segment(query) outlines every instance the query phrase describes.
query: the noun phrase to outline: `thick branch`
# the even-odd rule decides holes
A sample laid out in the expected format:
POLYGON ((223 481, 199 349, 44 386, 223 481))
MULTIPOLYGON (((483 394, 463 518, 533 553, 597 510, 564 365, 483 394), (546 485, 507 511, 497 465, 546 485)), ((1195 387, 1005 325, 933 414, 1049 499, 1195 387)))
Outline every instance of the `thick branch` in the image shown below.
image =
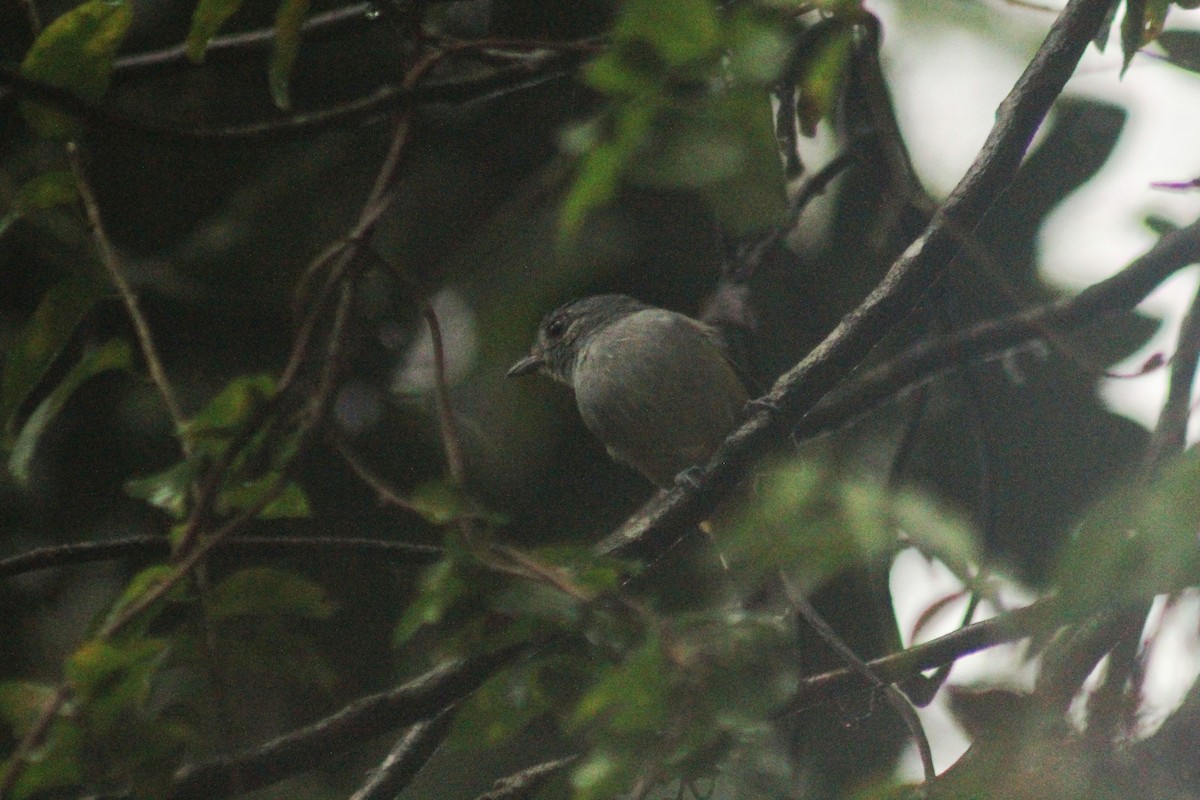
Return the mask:
POLYGON ((510 648, 495 654, 456 662, 439 667, 408 683, 384 693, 360 699, 330 717, 274 740, 254 750, 182 768, 177 774, 169 797, 175 800, 224 797, 260 788, 292 775, 301 773, 378 735, 431 718, 474 690, 498 669, 510 661, 520 652, 520 648, 510 648))
MULTIPOLYGON (((963 351, 977 358, 996 358, 1016 347, 1048 338, 1048 334, 1096 322, 1105 315, 1130 311, 1151 291, 1174 272, 1200 260, 1200 219, 1187 226, 1164 235, 1154 247, 1119 273, 1091 287, 1074 297, 973 326, 965 330, 920 343, 833 391, 799 422, 793 434, 804 439, 842 426, 903 391, 949 370, 959 368, 963 351)), ((1185 335, 1176 358, 1195 361, 1197 351, 1187 352, 1185 335)), ((1190 407, 1184 402, 1183 413, 1190 407)))
POLYGON ((760 453, 782 437, 838 383, 848 375, 924 295, 956 255, 964 238, 978 225, 987 209, 1010 183, 1040 123, 1059 94, 1103 20, 1112 0, 1072 0, 1052 27, 1037 54, 997 111, 997 122, 974 164, 932 219, 926 230, 893 265, 879 285, 814 351, 781 378, 755 407, 748 420, 727 439, 691 487, 676 487, 642 524, 627 530, 607 548, 646 553, 660 552, 678 536, 712 514, 719 502, 747 472, 760 453))

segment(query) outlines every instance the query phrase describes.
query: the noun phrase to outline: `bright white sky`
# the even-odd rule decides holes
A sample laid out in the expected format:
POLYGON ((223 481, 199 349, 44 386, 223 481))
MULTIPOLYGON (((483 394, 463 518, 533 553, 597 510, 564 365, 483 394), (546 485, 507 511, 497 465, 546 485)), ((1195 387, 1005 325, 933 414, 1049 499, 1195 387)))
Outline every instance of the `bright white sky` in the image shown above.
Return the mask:
MULTIPOLYGON (((1068 199, 1048 219, 1039 242, 1046 281, 1074 290, 1113 274, 1152 245, 1156 237, 1141 221, 1151 213, 1182 225, 1200 216, 1200 192, 1170 192, 1150 187, 1154 181, 1185 181, 1200 176, 1200 77, 1148 56, 1136 58, 1122 79, 1119 32, 1115 29, 1105 55, 1091 47, 1067 92, 1124 105, 1130 114, 1115 152, 1100 174, 1068 199)), ((884 20, 884 60, 900 122, 920 175, 934 195, 944 196, 965 172, 991 128, 996 107, 1015 82, 1054 18, 1052 13, 1013 6, 1001 0, 926 0, 874 0, 870 6, 884 20)), ((1174 609, 1159 638, 1148 681, 1147 727, 1154 727, 1177 705, 1200 669, 1195 632, 1200 615, 1200 600, 1190 595, 1174 609)), ((1153 353, 1171 354, 1177 337, 1179 319, 1197 285, 1195 269, 1167 282, 1143 304, 1144 311, 1168 321, 1145 349, 1112 371, 1135 374, 1153 353)), ((943 570, 916 557, 899 562, 892 576, 902 627, 907 630, 929 604, 955 590, 953 579, 943 570)), ((1149 427, 1154 424, 1165 392, 1167 372, 1160 370, 1136 379, 1108 380, 1098 389, 1113 409, 1149 427)), ((970 683, 1001 674, 1019 683, 1030 679, 1029 670, 1020 670, 1020 648, 997 648, 966 660, 954 670, 953 683, 970 683)), ((966 744, 942 704, 936 703, 923 712, 939 772, 950 766, 966 744)), ((1168 28, 1200 28, 1200 13, 1173 9, 1168 28)), ((949 631, 960 611, 946 609, 939 628, 927 630, 922 639, 949 631)), ((914 753, 903 769, 905 777, 920 779, 920 767, 914 753)))

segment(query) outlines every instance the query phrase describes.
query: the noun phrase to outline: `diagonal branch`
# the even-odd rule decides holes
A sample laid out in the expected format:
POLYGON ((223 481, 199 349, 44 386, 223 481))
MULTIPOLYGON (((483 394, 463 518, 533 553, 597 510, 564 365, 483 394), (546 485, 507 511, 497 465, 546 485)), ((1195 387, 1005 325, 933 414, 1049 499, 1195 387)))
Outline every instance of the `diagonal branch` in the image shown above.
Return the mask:
POLYGON ((910 312, 958 254, 964 236, 976 227, 987 210, 1012 180, 1034 135, 1104 19, 1112 0, 1072 0, 1055 22, 1031 63, 998 109, 996 124, 972 167, 935 214, 926 230, 893 265, 885 277, 815 350, 778 380, 770 392, 758 401, 746 422, 730 436, 690 486, 674 488, 641 524, 627 528, 607 543, 608 549, 653 553, 662 551, 683 532, 709 517, 766 448, 778 440, 866 357, 871 350, 910 312))

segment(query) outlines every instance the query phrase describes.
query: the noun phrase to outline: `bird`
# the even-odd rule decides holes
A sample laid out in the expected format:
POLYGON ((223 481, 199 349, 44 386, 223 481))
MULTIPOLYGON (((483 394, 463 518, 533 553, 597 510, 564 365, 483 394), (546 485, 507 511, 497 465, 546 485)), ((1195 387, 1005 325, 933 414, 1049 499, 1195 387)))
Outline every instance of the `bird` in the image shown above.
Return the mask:
POLYGON ((737 427, 749 398, 746 386, 728 355, 718 329, 680 313, 650 305, 622 294, 601 294, 566 303, 543 317, 531 350, 508 370, 509 378, 540 373, 572 388, 583 423, 614 459, 632 467, 661 489, 670 489, 693 468, 707 463, 729 433, 737 427))

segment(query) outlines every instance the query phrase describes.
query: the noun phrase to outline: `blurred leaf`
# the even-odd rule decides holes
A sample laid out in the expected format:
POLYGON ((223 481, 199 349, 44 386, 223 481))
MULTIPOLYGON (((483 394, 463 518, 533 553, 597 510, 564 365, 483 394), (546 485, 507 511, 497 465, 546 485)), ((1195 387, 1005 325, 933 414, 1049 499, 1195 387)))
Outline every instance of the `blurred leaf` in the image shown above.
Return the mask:
POLYGON ((220 628, 220 641, 224 663, 231 674, 237 675, 242 684, 263 683, 265 689, 311 691, 314 687, 328 693, 338 684, 338 675, 321 651, 315 638, 296 624, 293 615, 280 615, 226 618, 220 628))
POLYGON ((52 171, 35 176, 20 187, 15 194, 8 211, 0 220, 0 238, 13 223, 33 210, 42 210, 70 203, 76 199, 77 192, 73 174, 68 171, 52 171))
POLYGON ((167 647, 163 641, 155 639, 132 639, 121 643, 93 640, 84 644, 65 663, 65 675, 71 683, 76 703, 85 709, 89 728, 93 734, 101 735, 110 734, 121 735, 120 726, 129 713, 143 704, 149 692, 151 680, 167 647))
MULTIPOLYGON (((81 751, 84 746, 84 734, 77 723, 59 716, 51 725, 41 744, 30 756, 22 773, 12 790, 13 800, 22 800, 50 795, 52 791, 79 785, 84 781, 81 765, 81 751)), ((0 765, 0 772, 7 772, 8 761, 0 765)))
POLYGON ((41 715, 43 710, 56 693, 56 687, 49 685, 23 681, 6 681, 0 684, 0 718, 6 722, 15 738, 24 737, 41 715))
POLYGON ((112 340, 97 348, 91 346, 81 355, 80 359, 46 397, 39 404, 27 420, 13 443, 8 462, 9 471, 19 484, 26 485, 29 479, 29 467, 41 436, 75 391, 87 380, 105 371, 130 369, 132 358, 131 349, 124 340, 112 340))
POLYGON ((462 516, 465 512, 466 502, 461 490, 447 481, 424 481, 415 487, 409 499, 411 506, 427 521, 435 525, 444 525, 462 516))
MULTIPOLYGON (((122 0, 89 0, 59 17, 44 29, 30 48, 20 68, 26 77, 51 86, 66 89, 83 99, 95 103, 101 99, 108 86, 114 58, 132 22, 132 6, 122 0)), ((78 134, 78 126, 68 115, 41 104, 29 102, 21 105, 27 121, 39 135, 51 138, 69 138, 78 134)))
POLYGON ((227 19, 239 10, 243 0, 200 0, 193 13, 190 29, 186 38, 186 52, 189 59, 198 64, 203 61, 206 49, 210 41, 216 34, 227 19))
POLYGON ((568 238, 575 233, 589 214, 606 204, 613 196, 627 165, 649 130, 656 113, 656 107, 649 101, 636 101, 625 104, 617 110, 611 134, 595 142, 582 156, 577 173, 560 212, 560 231, 568 238))
POLYGON ((1097 611, 1150 600, 1153 596, 1200 584, 1200 552, 1195 541, 1200 524, 1200 449, 1194 448, 1165 468, 1151 484, 1122 487, 1095 506, 1085 517, 1078 532, 1063 554, 1056 570, 1060 613, 1064 619, 1078 618, 1097 611))
POLYGON ((508 740, 525 729, 535 719, 550 710, 550 700, 537 684, 540 660, 523 663, 501 671, 490 678, 465 701, 455 720, 454 729, 446 744, 459 749, 481 749, 492 748, 508 740))
MULTIPOLYGON (((220 493, 217 505, 218 512, 224 514, 231 511, 249 509, 260 503, 269 493, 274 492, 282 480, 282 475, 278 472, 271 472, 256 479, 241 484, 235 487, 223 489, 220 493)), ((275 519, 295 519, 311 517, 311 510, 305 491, 295 482, 289 482, 278 489, 278 494, 269 501, 257 514, 257 518, 266 520, 275 519)))
POLYGON ((310 4, 310 0, 282 0, 278 9, 275 22, 275 39, 269 66, 268 76, 273 101, 278 108, 285 111, 289 109, 291 105, 289 93, 290 79, 299 46, 301 29, 310 4))
POLYGON ((787 59, 791 44, 785 32, 779 26, 743 9, 743 13, 736 14, 731 18, 727 35, 726 67, 734 80, 754 85, 768 85, 777 79, 787 59))
POLYGON ((634 777, 630 760, 603 749, 591 752, 572 770, 571 783, 574 790, 573 800, 598 800, 615 797, 622 795, 634 777))
POLYGON ((231 436, 244 428, 262 409, 265 403, 275 395, 275 380, 271 375, 239 376, 232 380, 198 413, 183 428, 182 433, 197 449, 213 456, 221 456, 225 451, 231 436))
POLYGON ((655 734, 661 730, 671 711, 670 699, 672 684, 671 670, 661 645, 656 637, 649 635, 640 647, 626 657, 624 663, 602 667, 598 673, 598 679, 584 694, 575 709, 571 719, 571 727, 577 730, 597 723, 616 733, 636 733, 655 734))
POLYGON ((16 429, 16 416, 22 404, 43 378, 70 338, 79 323, 98 300, 105 296, 107 287, 97 281, 74 278, 61 281, 46 292, 34 313, 13 342, 5 357, 3 375, 0 381, 0 418, 4 425, 4 439, 7 447, 12 446, 16 429))
POLYGON ((801 79, 797 85, 798 95, 797 105, 801 130, 804 135, 811 137, 815 135, 817 123, 831 115, 835 109, 853 49, 854 29, 852 25, 828 23, 822 26, 801 69, 801 79))
POLYGON ((180 520, 186 516, 190 501, 191 488, 198 474, 195 462, 189 461, 182 461, 158 473, 141 478, 132 479, 125 482, 124 489, 129 496, 142 500, 164 511, 175 519, 180 520))
POLYGON ((1141 47, 1155 40, 1162 31, 1170 5, 1170 0, 1125 0, 1125 12, 1121 26, 1121 37, 1124 60, 1121 71, 1122 77, 1128 68, 1133 58, 1141 47))
MULTIPOLYGON (((113 603, 104 620, 104 627, 108 626, 125 612, 126 608, 139 601, 148 592, 154 589, 163 581, 175 574, 176 568, 165 563, 148 567, 138 572, 127 584, 120 597, 113 603)), ((187 581, 183 580, 173 587, 154 606, 153 610, 149 609, 143 611, 136 621, 125 629, 121 638, 129 638, 143 635, 153 622, 158 612, 166 603, 181 600, 187 595, 187 581)))
POLYGON ((454 603, 467 594, 470 587, 459 573, 456 560, 447 558, 427 568, 422 575, 419 594, 405 611, 397 625, 393 635, 393 645, 399 647, 408 641, 422 627, 439 623, 454 603))
POLYGON ((215 620, 244 615, 285 615, 313 619, 328 619, 337 607, 321 586, 300 575, 267 567, 242 569, 227 577, 214 587, 209 598, 208 612, 215 620))
POLYGON ((937 503, 930 497, 909 492, 894 494, 891 500, 891 514, 895 524, 922 553, 937 558, 958 577, 964 580, 972 574, 974 566, 979 564, 982 558, 978 540, 972 527, 968 521, 937 503))
POLYGON ((711 0, 624 0, 613 33, 615 43, 643 43, 648 45, 669 65, 680 65, 714 55, 719 41, 720 28, 715 5, 711 0))
POLYGON ((1169 63, 1186 70, 1194 72, 1200 72, 1200 31, 1186 30, 1164 31, 1157 39, 1158 43, 1166 52, 1169 63))

